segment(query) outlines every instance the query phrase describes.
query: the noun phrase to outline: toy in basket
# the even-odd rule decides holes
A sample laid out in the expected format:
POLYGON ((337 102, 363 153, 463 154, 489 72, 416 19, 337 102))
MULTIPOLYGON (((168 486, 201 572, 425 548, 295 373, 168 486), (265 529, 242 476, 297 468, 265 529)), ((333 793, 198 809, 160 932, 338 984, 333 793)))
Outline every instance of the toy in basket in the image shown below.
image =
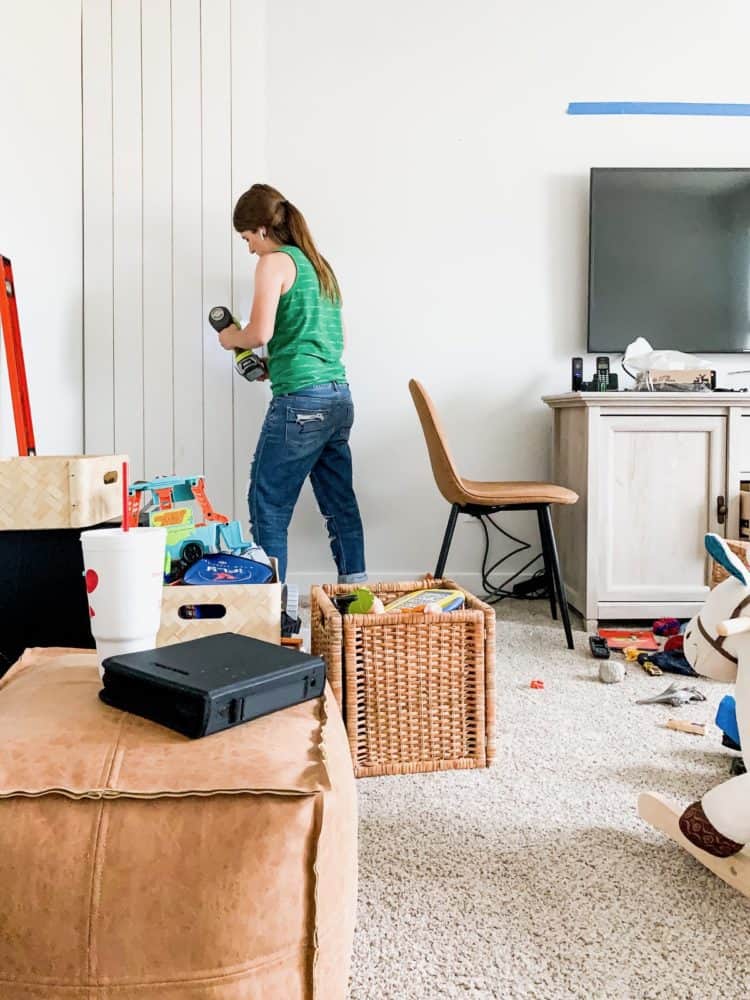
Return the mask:
POLYGON ((385 605, 384 609, 386 613, 400 612, 423 613, 438 613, 454 611, 463 607, 465 602, 463 592, 453 589, 433 589, 429 588, 415 591, 411 593, 404 595, 385 605))
POLYGON ((425 613, 437 614, 457 610, 463 607, 465 602, 464 593, 455 589, 423 588, 405 594, 386 604, 369 589, 370 588, 356 588, 355 593, 338 595, 334 599, 335 606, 342 614, 425 613))

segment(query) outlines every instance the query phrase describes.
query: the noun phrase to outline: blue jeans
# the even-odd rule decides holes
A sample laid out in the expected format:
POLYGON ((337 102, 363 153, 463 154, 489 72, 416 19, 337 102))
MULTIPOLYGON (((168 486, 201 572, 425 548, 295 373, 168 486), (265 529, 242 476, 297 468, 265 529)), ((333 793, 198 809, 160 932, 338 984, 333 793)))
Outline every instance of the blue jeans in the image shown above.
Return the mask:
POLYGON ((287 532, 294 508, 305 480, 309 475, 319 508, 327 523, 332 553, 338 569, 340 583, 357 583, 366 581, 363 526, 352 484, 352 459, 348 441, 354 417, 354 408, 348 384, 332 382, 304 388, 298 392, 274 397, 267 412, 251 468, 248 498, 252 534, 256 543, 278 560, 280 579, 285 580, 287 565, 287 532))

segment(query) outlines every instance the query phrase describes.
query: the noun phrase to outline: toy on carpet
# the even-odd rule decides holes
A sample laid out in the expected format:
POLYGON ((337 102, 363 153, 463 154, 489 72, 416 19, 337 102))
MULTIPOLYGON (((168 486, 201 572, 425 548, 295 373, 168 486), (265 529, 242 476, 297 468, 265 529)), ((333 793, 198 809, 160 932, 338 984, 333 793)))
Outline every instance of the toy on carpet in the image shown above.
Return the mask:
POLYGON ((639 699, 635 703, 640 705, 653 704, 666 704, 674 707, 678 707, 687 703, 706 700, 705 695, 695 687, 680 686, 677 682, 673 682, 661 693, 650 698, 639 699))
MULTIPOLYGON (((739 744, 750 745, 750 572, 717 534, 709 534, 704 537, 707 551, 730 575, 711 591, 704 607, 689 623, 684 632, 684 647, 687 660, 700 675, 735 683, 739 744)), ((653 793, 644 793, 639 797, 638 810, 642 818, 664 832, 730 885, 746 895, 750 895, 750 856, 746 847, 750 842, 750 773, 733 777, 713 788, 681 812, 672 803, 653 793)))
POLYGON ((543 690, 545 686, 543 680, 539 679, 532 679, 529 686, 532 689, 539 690, 543 690))
POLYGON ((601 663, 599 667, 599 678, 601 682, 610 684, 622 682, 627 672, 624 664, 619 661, 612 661, 608 660, 601 663))
POLYGON ((736 700, 732 695, 727 695, 722 698, 717 709, 715 720, 716 725, 722 732, 722 742, 724 746, 739 752, 741 748, 736 709, 736 700))
POLYGON ((676 636, 680 633, 681 625, 679 620, 675 618, 662 618, 657 620, 653 623, 652 630, 654 635, 666 637, 676 636))
POLYGON ((652 653, 643 653, 638 656, 638 662, 647 670, 647 664, 659 671, 657 676, 664 672, 680 674, 686 676, 697 676, 696 672, 689 663, 682 652, 676 651, 664 651, 652 653))
POLYGON ((607 660, 610 656, 610 650, 607 640, 598 635, 591 635, 589 638, 589 644, 592 656, 597 659, 607 660))
POLYGON ((660 648, 650 629, 604 628, 600 628, 597 633, 607 641, 611 649, 622 650, 633 645, 642 651, 656 651, 660 648))
POLYGON ((638 652, 636 659, 645 672, 651 676, 662 676, 663 672, 652 660, 654 654, 648 653, 642 653, 638 652))
POLYGON ((669 719, 666 724, 666 728, 677 731, 693 735, 701 736, 705 736, 705 724, 681 719, 669 719))

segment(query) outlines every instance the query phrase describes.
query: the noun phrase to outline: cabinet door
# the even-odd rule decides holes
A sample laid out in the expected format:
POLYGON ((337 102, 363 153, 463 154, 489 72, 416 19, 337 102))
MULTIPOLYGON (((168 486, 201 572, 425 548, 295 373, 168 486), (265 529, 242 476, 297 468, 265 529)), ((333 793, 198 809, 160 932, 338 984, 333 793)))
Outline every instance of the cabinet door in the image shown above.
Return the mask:
POLYGON ((601 416, 599 442, 600 468, 592 467, 598 498, 594 536, 599 542, 588 558, 597 564, 598 601, 650 602, 703 601, 707 592, 708 570, 703 540, 707 530, 724 535, 724 527, 717 522, 717 496, 726 494, 726 418, 721 416, 601 416))

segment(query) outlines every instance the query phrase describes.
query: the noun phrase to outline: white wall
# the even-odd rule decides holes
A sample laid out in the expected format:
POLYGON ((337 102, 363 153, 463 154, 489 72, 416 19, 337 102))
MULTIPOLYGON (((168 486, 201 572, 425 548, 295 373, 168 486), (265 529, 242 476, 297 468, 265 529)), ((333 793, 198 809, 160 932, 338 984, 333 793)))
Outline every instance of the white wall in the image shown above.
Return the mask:
MULTIPOLYGON (((78 453, 82 445, 82 345, 81 328, 82 294, 80 25, 80 0, 0 0, 0 91, 3 100, 0 130, 0 251, 12 259, 35 431, 38 449, 48 453, 78 453)), ((0 455, 17 454, 7 379, 7 367, 0 339, 0 455)))
MULTIPOLYGON (((564 114, 568 100, 640 99, 741 101, 747 98, 745 55, 750 13, 744 1, 635 0, 626 6, 580 0, 565 5, 482 0, 378 0, 266 0, 265 42, 254 31, 252 46, 233 44, 232 67, 245 80, 233 94, 233 132, 248 154, 232 150, 232 194, 258 179, 273 182, 301 207, 342 281, 350 340, 348 364, 359 413, 353 444, 372 575, 406 575, 432 567, 448 508, 436 495, 406 384, 412 374, 423 379, 443 413, 461 471, 474 478, 533 478, 547 475, 551 421, 538 397, 567 388, 570 356, 581 353, 585 342, 587 176, 590 165, 748 165, 748 119, 674 118, 574 118, 564 114)), ((46 452, 73 450, 81 445, 81 150, 80 3, 73 0, 0 0, 0 79, 7 94, 3 140, 13 150, 0 158, 0 249, 14 257, 39 445, 46 452)), ((132 71, 152 81, 166 50, 149 31, 140 39, 130 20, 136 0, 114 0, 114 17, 130 41, 112 60, 131 138, 146 151, 141 178, 133 145, 121 136, 114 179, 134 184, 114 196, 125 224, 115 279, 145 298, 144 355, 159 349, 159 317, 168 306, 187 309, 180 295, 165 306, 162 257, 135 271, 125 247, 141 223, 145 248, 157 246, 167 224, 158 194, 168 151, 158 140, 158 117, 145 118, 142 134, 134 116, 132 71), (128 219, 129 205, 143 204, 143 219, 128 219), (133 52, 145 44, 143 69, 133 52)), ((292 529, 291 573, 305 582, 332 573, 325 532, 308 491, 292 529)), ((242 384, 241 402, 232 411, 236 513, 244 517, 243 485, 267 390, 242 384)), ((204 278, 225 280, 230 266, 235 303, 245 315, 253 287, 247 258, 238 254, 215 270, 192 234, 183 233, 179 251, 203 262, 204 278)), ((200 6, 208 49, 201 57, 216 66, 218 38, 225 38, 227 0, 182 0, 171 8, 183 19, 200 6)), ((174 433, 171 397, 160 414, 136 409, 134 441, 116 444, 152 452, 174 433)), ((203 164, 201 224, 215 234, 224 220, 213 177, 225 188, 221 159, 203 164)), ((456 576, 476 572, 481 548, 478 528, 461 525, 449 567, 456 576)), ((102 241, 104 269, 86 282, 86 298, 108 293, 106 271, 114 217, 110 211, 110 235, 102 241)), ((113 354, 112 327, 87 325, 87 350, 97 344, 113 354)), ((189 128, 218 126, 204 111, 189 126, 173 118, 170 133, 189 139, 189 128)), ((152 386, 172 357, 152 361, 142 372, 152 386)), ((15 441, 5 418, 0 429, 0 448, 11 453, 15 441)), ((118 299, 121 330, 126 330, 133 299, 118 299)), ((164 0, 145 7, 164 31, 164 0)), ((237 16, 263 2, 230 1, 237 16)), ((721 358, 718 368, 745 367, 743 358, 721 358)), ((213 290, 202 282, 200 306, 204 311, 213 290)), ((106 17, 109 0, 85 0, 106 17)), ((507 519, 532 537, 534 525, 507 519)), ((149 115, 164 114, 164 106, 148 103, 149 115)), ((182 346, 182 326, 174 330, 176 350, 182 346)))
MULTIPOLYGON (((593 165, 748 165, 748 119, 670 118, 574 118, 564 114, 570 100, 653 100, 744 101, 747 97, 745 58, 750 12, 744 0, 721 0, 709 8, 702 0, 636 0, 626 5, 579 0, 568 4, 438 0, 383 0, 368 4, 339 0, 273 0, 268 6, 268 179, 301 207, 342 282, 351 345, 347 361, 359 413, 352 446, 373 575, 432 569, 448 506, 437 497, 406 384, 411 375, 424 381, 444 416, 459 468, 470 478, 536 478, 548 475, 550 417, 539 396, 569 388, 569 358, 585 348, 588 169, 593 165)), ((327 564, 326 543, 309 492, 292 530, 291 569, 316 572, 327 564)), ((458 575, 477 571, 481 547, 478 527, 460 525, 448 569, 458 575)), ((533 524, 518 517, 505 522, 533 537, 533 524)), ((718 367, 748 367, 724 357, 718 367)))
POLYGON ((246 317, 252 296, 252 271, 246 248, 231 227, 232 204, 263 167, 264 119, 264 8, 262 0, 93 0, 83 0, 84 333, 85 347, 85 443, 87 452, 124 452, 129 454, 132 478, 205 473, 212 502, 221 513, 235 509, 246 522, 247 455, 263 412, 264 396, 233 375, 232 362, 206 321, 210 306, 228 305, 246 317))

